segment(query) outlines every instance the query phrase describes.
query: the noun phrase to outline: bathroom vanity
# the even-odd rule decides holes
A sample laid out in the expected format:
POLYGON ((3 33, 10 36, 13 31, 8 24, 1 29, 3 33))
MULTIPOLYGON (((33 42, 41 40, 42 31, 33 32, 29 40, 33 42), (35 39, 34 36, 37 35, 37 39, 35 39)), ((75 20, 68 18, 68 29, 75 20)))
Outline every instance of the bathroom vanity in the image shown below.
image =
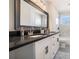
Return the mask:
MULTIPOLYGON (((55 55, 58 50, 59 46, 59 34, 57 33, 52 33, 50 34, 44 35, 37 37, 33 36, 29 38, 26 38, 23 40, 19 38, 19 40, 17 41, 13 40, 15 41, 10 42, 10 44, 12 43, 14 44, 10 45, 9 51, 10 49, 10 59, 53 59, 55 55)), ((15 36, 14 40, 16 38, 15 36)))
MULTIPOLYGON (((9 40, 9 56, 10 58, 8 59, 53 59, 55 55, 58 50, 59 46, 59 32, 49 32, 45 33, 41 34, 41 33, 38 35, 32 34, 34 35, 28 35, 20 36, 10 37, 9 40)), ((14 18, 15 18, 14 21, 15 19, 14 23, 15 27, 14 25, 16 31, 19 30, 21 31, 22 27, 23 29, 23 30, 28 32, 30 30, 26 30, 29 29, 26 27, 33 28, 34 28, 35 31, 37 27, 38 28, 39 28, 40 31, 40 28, 46 29, 47 30, 49 25, 48 24, 48 13, 46 12, 36 5, 30 0, 14 0, 14 8, 15 6, 14 15, 15 15, 14 18), (27 29, 24 29, 25 28, 27 29)))

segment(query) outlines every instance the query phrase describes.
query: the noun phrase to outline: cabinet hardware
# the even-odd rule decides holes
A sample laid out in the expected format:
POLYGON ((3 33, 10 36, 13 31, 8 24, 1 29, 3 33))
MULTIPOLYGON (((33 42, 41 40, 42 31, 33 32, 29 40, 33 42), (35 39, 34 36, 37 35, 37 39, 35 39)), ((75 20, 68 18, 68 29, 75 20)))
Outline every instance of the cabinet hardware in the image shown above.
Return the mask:
POLYGON ((48 46, 46 46, 45 49, 45 54, 49 53, 48 52, 48 46))

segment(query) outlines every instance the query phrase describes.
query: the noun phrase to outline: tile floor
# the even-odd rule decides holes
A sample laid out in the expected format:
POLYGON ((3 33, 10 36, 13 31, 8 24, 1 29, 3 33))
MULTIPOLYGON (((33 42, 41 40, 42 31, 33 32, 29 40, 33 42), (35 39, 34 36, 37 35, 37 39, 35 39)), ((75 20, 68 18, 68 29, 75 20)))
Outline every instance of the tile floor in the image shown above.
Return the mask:
POLYGON ((60 47, 55 57, 53 58, 56 59, 70 59, 70 45, 68 44, 66 44, 65 48, 62 48, 60 47))

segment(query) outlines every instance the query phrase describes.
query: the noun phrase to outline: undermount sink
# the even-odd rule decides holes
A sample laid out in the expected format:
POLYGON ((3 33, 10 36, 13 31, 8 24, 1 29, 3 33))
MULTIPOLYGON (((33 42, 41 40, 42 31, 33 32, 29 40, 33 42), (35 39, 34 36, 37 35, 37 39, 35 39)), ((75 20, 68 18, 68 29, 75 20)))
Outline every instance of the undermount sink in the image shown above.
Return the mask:
POLYGON ((32 35, 34 36, 30 36, 30 38, 35 38, 43 36, 44 35, 32 35))

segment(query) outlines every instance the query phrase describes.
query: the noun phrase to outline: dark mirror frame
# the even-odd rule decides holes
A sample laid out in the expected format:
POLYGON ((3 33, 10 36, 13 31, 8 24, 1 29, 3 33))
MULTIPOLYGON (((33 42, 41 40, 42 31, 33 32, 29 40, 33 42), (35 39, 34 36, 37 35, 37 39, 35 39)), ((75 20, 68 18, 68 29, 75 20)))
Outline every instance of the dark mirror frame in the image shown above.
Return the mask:
MULTIPOLYGON (((19 28, 23 26, 20 26, 20 0, 14 0, 14 26, 15 30, 21 29, 19 28)), ((32 6, 36 8, 40 11, 47 15, 47 27, 45 28, 48 28, 49 20, 49 14, 38 6, 33 2, 30 0, 23 0, 32 6)), ((25 25, 24 27, 26 27, 25 25)))

